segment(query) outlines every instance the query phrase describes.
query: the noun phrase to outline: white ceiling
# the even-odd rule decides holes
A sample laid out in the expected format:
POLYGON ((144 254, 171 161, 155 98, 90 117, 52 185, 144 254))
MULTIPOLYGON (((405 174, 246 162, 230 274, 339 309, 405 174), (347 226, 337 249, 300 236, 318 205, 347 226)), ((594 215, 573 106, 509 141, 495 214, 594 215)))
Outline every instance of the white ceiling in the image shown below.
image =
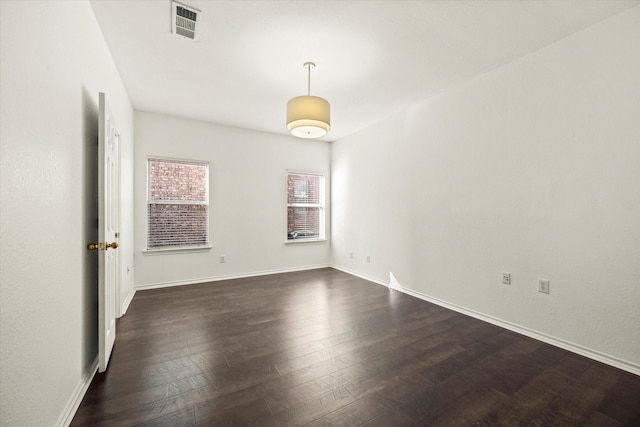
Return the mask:
POLYGON ((302 63, 312 61, 318 65, 311 75, 311 94, 326 98, 332 105, 332 128, 323 141, 337 140, 405 107, 423 100, 451 86, 528 54, 632 6, 639 5, 639 1, 226 1, 183 0, 184 4, 202 10, 199 39, 195 41, 171 34, 171 4, 170 0, 116 1, 93 0, 92 6, 135 109, 167 114, 275 133, 287 134, 285 123, 285 105, 291 97, 306 94, 307 76, 302 63))

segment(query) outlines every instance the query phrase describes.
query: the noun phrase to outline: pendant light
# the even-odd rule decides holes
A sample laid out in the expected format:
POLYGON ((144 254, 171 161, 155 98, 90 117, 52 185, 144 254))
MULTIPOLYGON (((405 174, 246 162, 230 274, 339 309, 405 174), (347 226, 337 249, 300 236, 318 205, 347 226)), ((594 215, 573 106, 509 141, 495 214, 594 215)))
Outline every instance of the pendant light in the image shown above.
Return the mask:
POLYGON ((328 101, 320 97, 310 95, 310 71, 315 68, 315 64, 311 62, 305 62, 304 67, 308 72, 308 95, 295 97, 288 101, 287 106, 287 128, 294 136, 302 138, 318 138, 326 135, 330 128, 330 105, 328 101))

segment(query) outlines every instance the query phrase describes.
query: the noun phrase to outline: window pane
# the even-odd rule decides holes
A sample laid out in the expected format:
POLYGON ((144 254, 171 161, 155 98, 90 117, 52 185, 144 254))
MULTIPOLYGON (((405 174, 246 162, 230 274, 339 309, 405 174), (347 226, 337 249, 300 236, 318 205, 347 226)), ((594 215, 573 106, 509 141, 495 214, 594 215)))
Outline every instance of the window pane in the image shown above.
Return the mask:
POLYGON ((156 160, 150 160, 149 165, 149 201, 159 201, 163 200, 172 201, 180 201, 203 202, 207 202, 207 175, 208 165, 170 161, 156 160))
POLYGON ((288 174, 288 203, 301 203, 316 204, 320 203, 320 182, 321 176, 315 175, 293 174, 288 174))
POLYGON ((289 239, 306 238, 320 238, 320 208, 316 207, 288 207, 287 211, 288 221, 288 230, 287 237, 289 239))
POLYGON ((308 199, 308 195, 309 185, 308 181, 303 180, 294 181, 294 200, 297 202, 306 202, 308 199))
POLYGON ((207 206, 200 205, 170 204, 148 204, 149 231, 148 240, 148 247, 178 246, 193 245, 206 245, 208 242, 208 210, 207 206))

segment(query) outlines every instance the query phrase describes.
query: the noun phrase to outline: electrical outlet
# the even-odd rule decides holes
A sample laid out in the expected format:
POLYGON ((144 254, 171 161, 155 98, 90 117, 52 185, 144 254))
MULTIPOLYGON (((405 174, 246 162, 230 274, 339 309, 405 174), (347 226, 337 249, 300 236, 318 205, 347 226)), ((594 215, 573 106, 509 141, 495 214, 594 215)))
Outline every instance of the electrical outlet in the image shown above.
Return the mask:
POLYGON ((353 259, 354 255, 354 253, 352 252, 350 252, 350 259, 353 259))
POLYGON ((507 272, 503 272, 502 275, 502 282, 503 284, 510 285, 511 283, 511 274, 507 272))
POLYGON ((550 281, 545 279, 538 279, 538 292, 548 294, 550 293, 550 281))
POLYGON ((220 263, 226 263, 226 255, 220 255, 219 259, 220 263))
POLYGON ((370 257, 368 254, 366 258, 368 264, 369 262, 370 264, 370 257))

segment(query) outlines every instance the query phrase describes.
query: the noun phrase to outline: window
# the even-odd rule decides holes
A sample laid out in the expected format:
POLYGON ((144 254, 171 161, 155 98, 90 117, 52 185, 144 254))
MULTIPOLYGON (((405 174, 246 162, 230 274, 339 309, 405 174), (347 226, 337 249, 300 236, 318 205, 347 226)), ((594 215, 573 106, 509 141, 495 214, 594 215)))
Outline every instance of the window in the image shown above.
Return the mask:
POLYGON ((209 220, 208 207, 209 201, 208 186, 209 164, 204 162, 158 159, 148 159, 148 189, 147 216, 148 222, 147 245, 148 249, 187 247, 205 247, 209 245, 209 236, 208 224, 209 220))
POLYGON ((324 176, 320 175, 289 172, 288 178, 287 225, 287 240, 312 239, 324 239, 325 235, 324 218, 324 176))

